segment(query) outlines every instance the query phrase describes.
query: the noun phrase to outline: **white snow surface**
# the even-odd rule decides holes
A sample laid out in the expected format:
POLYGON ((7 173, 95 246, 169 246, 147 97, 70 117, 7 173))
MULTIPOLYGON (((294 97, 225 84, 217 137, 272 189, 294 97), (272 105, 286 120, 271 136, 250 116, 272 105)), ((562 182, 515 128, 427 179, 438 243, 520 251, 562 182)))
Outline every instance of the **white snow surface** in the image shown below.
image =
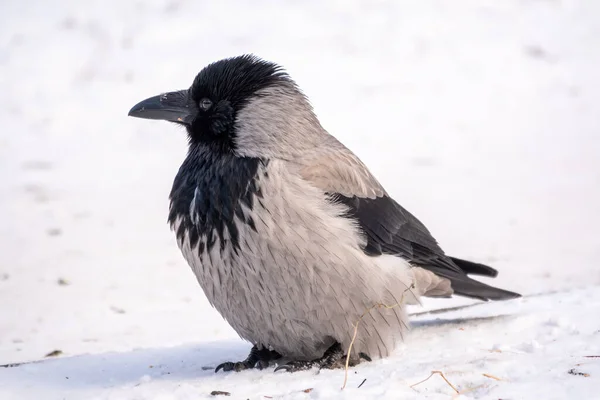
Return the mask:
POLYGON ((600 328, 600 2, 561 0, 220 1, 204 2, 187 0, 2 1, 0 13, 0 364, 26 363, 0 369, 0 399, 213 399, 212 390, 229 391, 231 399, 379 398, 592 399, 600 392, 600 357, 600 328), (392 357, 352 368, 343 392, 344 370, 274 374, 272 370, 214 374, 208 367, 245 357, 249 348, 208 303, 180 253, 166 223, 169 187, 187 149, 184 131, 167 123, 127 118, 127 111, 138 101, 161 92, 188 87, 196 73, 210 61, 250 52, 283 65, 309 96, 324 126, 358 154, 398 201, 420 218, 449 254, 490 264, 501 272, 492 284, 525 294, 524 299, 482 304, 463 299, 427 300, 412 312, 476 303, 474 307, 417 316, 404 344, 392 357), (438 375, 414 387, 434 370, 443 372, 460 396, 438 375), (44 357, 55 349, 63 353, 56 358, 44 357))

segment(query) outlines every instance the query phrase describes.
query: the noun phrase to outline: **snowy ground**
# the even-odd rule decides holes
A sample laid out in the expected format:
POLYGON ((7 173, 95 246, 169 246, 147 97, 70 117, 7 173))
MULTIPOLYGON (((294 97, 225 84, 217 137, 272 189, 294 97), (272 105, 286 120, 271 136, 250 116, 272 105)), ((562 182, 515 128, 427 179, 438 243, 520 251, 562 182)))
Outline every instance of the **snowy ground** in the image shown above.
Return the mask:
MULTIPOLYGON (((600 355, 600 216, 600 3, 568 0, 444 1, 308 1, 198 2, 181 0, 107 1, 65 1, 2 1, 0 8, 0 364, 39 360, 56 349, 64 354, 57 359, 0 369, 0 399, 208 399, 212 390, 231 391, 231 398, 420 398, 450 398, 455 392, 437 375, 411 390, 410 386, 439 369, 468 398, 593 398, 600 389, 600 358, 585 357, 600 355), (531 296, 511 302, 481 304, 464 310, 418 316, 405 346, 394 357, 350 370, 348 388, 340 392, 344 371, 307 372, 292 375, 258 371, 216 375, 202 367, 243 356, 249 349, 208 304, 178 250, 166 224, 167 193, 185 152, 184 133, 166 124, 126 118, 127 110, 139 100, 163 91, 187 87, 200 68, 213 60, 249 52, 283 64, 311 99, 324 126, 363 158, 395 198, 424 221, 449 254, 492 264, 502 272, 494 284, 531 296)), ((467 300, 426 301, 426 309, 468 304, 467 300)))

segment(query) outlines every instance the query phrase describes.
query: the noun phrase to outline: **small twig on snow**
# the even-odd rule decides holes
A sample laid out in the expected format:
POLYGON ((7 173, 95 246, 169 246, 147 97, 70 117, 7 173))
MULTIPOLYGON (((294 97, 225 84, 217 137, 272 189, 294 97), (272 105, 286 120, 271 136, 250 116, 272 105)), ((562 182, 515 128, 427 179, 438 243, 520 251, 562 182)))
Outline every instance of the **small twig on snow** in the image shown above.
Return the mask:
POLYGON ((502 381, 502 379, 490 374, 483 373, 482 375, 485 377, 496 380, 497 381, 502 381))
POLYGON ((453 385, 449 382, 449 381, 445 376, 442 371, 432 371, 430 375, 425 379, 419 382, 409 386, 414 389, 414 387, 423 383, 429 380, 433 375, 437 374, 441 376, 444 380, 456 393, 456 394, 460 394, 459 390, 453 385))

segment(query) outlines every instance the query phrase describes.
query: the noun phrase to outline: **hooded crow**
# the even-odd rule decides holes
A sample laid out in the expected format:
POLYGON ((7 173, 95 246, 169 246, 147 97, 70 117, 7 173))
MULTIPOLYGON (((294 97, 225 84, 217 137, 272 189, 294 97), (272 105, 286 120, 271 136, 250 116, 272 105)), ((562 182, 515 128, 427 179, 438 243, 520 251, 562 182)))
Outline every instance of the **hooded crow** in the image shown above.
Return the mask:
POLYGON ((313 367, 328 368, 339 366, 352 340, 355 325, 366 310, 370 310, 362 319, 349 357, 352 363, 388 356, 400 343, 407 328, 406 304, 415 304, 420 296, 449 297, 453 294, 483 300, 501 300, 515 298, 518 294, 490 286, 472 279, 469 275, 496 277, 497 271, 490 267, 446 255, 424 225, 393 199, 359 159, 322 127, 306 97, 290 77, 280 66, 250 54, 214 62, 201 70, 189 89, 166 93, 144 100, 131 109, 129 116, 170 121, 185 127, 189 141, 188 153, 175 178, 170 197, 169 223, 176 236, 178 245, 210 302, 242 337, 254 345, 245 361, 223 363, 215 369, 225 371, 264 367, 276 362, 281 370, 296 371, 313 367))

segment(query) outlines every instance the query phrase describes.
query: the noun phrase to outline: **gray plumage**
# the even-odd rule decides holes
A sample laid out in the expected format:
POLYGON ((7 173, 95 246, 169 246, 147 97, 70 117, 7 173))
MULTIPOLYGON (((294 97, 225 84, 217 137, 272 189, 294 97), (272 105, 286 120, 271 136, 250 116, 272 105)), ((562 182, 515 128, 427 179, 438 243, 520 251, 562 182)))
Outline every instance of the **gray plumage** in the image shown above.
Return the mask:
POLYGON ((292 360, 316 360, 337 342, 346 350, 352 338, 354 325, 365 311, 376 304, 400 305, 392 308, 374 308, 361 322, 352 352, 354 360, 362 353, 374 358, 388 356, 402 339, 407 326, 405 304, 418 302, 418 296, 449 296, 454 293, 486 300, 511 298, 519 295, 480 283, 468 277, 466 272, 495 277, 496 271, 489 267, 446 256, 424 225, 395 202, 356 156, 322 128, 308 101, 295 84, 278 66, 251 56, 242 56, 211 64, 200 73, 189 90, 165 94, 142 102, 132 109, 129 115, 157 119, 164 119, 185 125, 190 139, 190 149, 173 185, 169 220, 183 254, 210 302, 242 337, 260 348, 269 348, 292 360))

